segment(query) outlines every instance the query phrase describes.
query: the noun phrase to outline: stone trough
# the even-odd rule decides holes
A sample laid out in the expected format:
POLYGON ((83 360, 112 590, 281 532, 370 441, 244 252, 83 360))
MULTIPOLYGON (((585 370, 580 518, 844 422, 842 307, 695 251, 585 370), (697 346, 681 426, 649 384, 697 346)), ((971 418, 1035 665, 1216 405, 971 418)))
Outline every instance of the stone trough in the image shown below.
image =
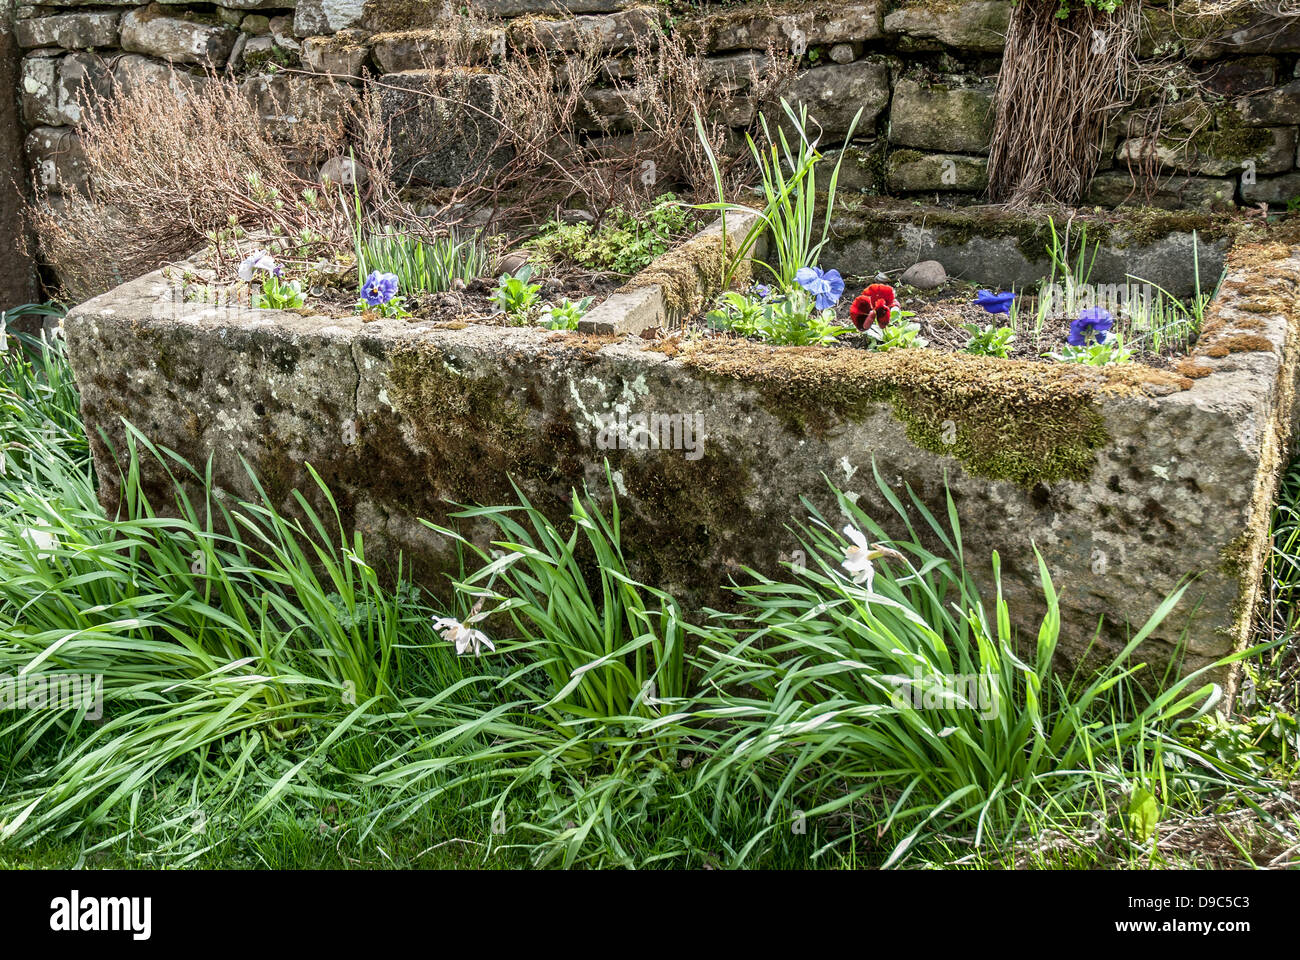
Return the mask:
MULTIPOLYGON (((993 550, 1002 556, 1003 589, 1020 628, 1036 632, 1041 599, 1033 548, 1040 550, 1062 597, 1062 653, 1071 662, 1083 657, 1102 622, 1099 652, 1116 648, 1184 578, 1195 576, 1188 598, 1139 651, 1160 672, 1182 648, 1181 670, 1210 664, 1244 644, 1256 598, 1271 504, 1291 440, 1296 391, 1298 256, 1286 246, 1257 244, 1232 251, 1230 272, 1192 357, 1171 372, 1132 365, 1099 369, 1009 361, 926 350, 888 353, 628 337, 610 305, 595 312, 606 334, 352 318, 176 303, 165 271, 140 278, 74 309, 64 323, 106 506, 117 508, 125 418, 156 443, 200 466, 211 458, 214 482, 230 496, 254 494, 241 459, 252 465, 276 505, 291 508, 293 490, 316 497, 308 463, 331 485, 346 526, 364 534, 368 558, 403 566, 438 591, 456 563, 452 547, 417 520, 445 522, 453 503, 513 501, 512 479, 535 504, 563 519, 572 486, 606 490, 605 461, 618 491, 633 568, 646 582, 676 592, 693 607, 726 603, 725 582, 744 565, 771 573, 800 546, 788 525, 802 515, 801 494, 830 511, 829 478, 883 522, 890 518, 872 469, 902 498, 906 484, 940 516, 946 482, 960 512, 968 563, 985 584, 993 550)), ((643 300, 667 289, 705 291, 707 276, 682 265, 680 255, 628 290, 643 300)), ((169 500, 167 477, 157 465, 145 465, 143 480, 160 510, 169 500)))

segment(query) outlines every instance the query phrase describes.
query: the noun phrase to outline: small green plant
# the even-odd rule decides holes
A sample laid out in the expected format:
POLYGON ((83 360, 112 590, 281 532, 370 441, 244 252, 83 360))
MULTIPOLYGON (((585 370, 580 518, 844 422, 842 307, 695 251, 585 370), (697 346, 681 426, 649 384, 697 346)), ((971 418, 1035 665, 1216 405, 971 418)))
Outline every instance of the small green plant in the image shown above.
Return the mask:
POLYGON ((1133 351, 1125 346, 1123 336, 1116 333, 1103 342, 1092 342, 1081 346, 1065 345, 1060 352, 1049 353, 1044 355, 1062 362, 1075 363, 1091 366, 1104 366, 1129 362, 1133 355, 1133 351))
MULTIPOLYGON (((760 174, 760 187, 765 203, 762 210, 729 201, 725 195, 720 169, 698 110, 694 112, 697 134, 712 168, 718 201, 698 205, 700 209, 719 211, 723 235, 727 236, 727 213, 738 212, 755 214, 755 221, 736 245, 734 256, 724 245, 722 287, 730 287, 738 265, 751 253, 761 237, 766 236, 776 257, 775 265, 755 259, 754 263, 769 272, 780 291, 793 290, 799 270, 816 266, 822 249, 828 241, 840 170, 846 151, 841 152, 827 184, 820 236, 814 243, 818 192, 815 166, 823 159, 816 138, 809 135, 811 126, 806 107, 801 105, 798 112, 783 98, 780 105, 796 135, 793 146, 781 125, 773 132, 765 116, 760 116, 765 146, 761 147, 746 133, 747 144, 760 174)), ((850 124, 844 142, 848 145, 863 111, 859 110, 850 124)))
POLYGON ((259 288, 254 290, 252 300, 253 306, 257 308, 280 310, 301 308, 305 306, 305 300, 300 281, 296 280, 287 280, 272 273, 266 273, 259 288))
POLYGON ((1048 224, 1051 236, 1045 250, 1051 263, 1051 276, 1039 283, 1034 335, 1039 336, 1046 321, 1050 316, 1072 315, 1087 305, 1084 301, 1094 265, 1101 247, 1100 241, 1089 248, 1086 223, 1081 223, 1076 232, 1068 221, 1063 230, 1058 231, 1054 219, 1049 217, 1048 224))
POLYGON ((525 264, 514 273, 501 275, 491 297, 492 302, 499 312, 515 323, 525 323, 529 313, 538 302, 541 285, 530 281, 534 274, 533 266, 525 264))
POLYGON ((718 329, 730 330, 746 336, 755 335, 767 305, 764 299, 752 294, 733 291, 724 291, 718 298, 714 309, 708 312, 705 319, 709 326, 718 329))
MULTIPOLYGON (((928 340, 920 335, 921 328, 918 322, 892 322, 883 328, 877 325, 867 329, 867 335, 874 341, 873 348, 879 351, 898 349, 922 348, 928 346, 928 340)), ((899 318, 905 318, 914 314, 904 311, 898 311, 899 318)))
POLYGON ((734 291, 726 291, 719 298, 717 307, 705 317, 712 327, 730 330, 742 336, 753 337, 772 344, 797 346, 830 344, 847 332, 849 328, 836 324, 834 310, 818 310, 808 292, 799 289, 787 294, 756 300, 752 296, 734 291))
POLYGON ((1202 290, 1199 256, 1199 240, 1197 231, 1193 230, 1192 239, 1193 273, 1195 292, 1189 304, 1185 304, 1162 287, 1131 274, 1128 279, 1147 285, 1155 292, 1142 296, 1130 297, 1128 303, 1132 305, 1126 312, 1131 334, 1149 341, 1152 350, 1159 352, 1165 346, 1171 344, 1176 349, 1185 350, 1199 334, 1204 322, 1205 313, 1211 301, 1215 298, 1226 274, 1226 267, 1214 287, 1208 292, 1202 290))
POLYGON ((963 326, 971 335, 964 351, 972 354, 1005 358, 1009 358, 1012 344, 1017 338, 1013 327, 1005 326, 980 325, 975 323, 968 323, 963 326))
POLYGON ((409 294, 445 292, 453 288, 457 281, 468 282, 482 275, 487 266, 487 250, 477 237, 463 239, 454 233, 429 239, 414 236, 386 226, 382 232, 362 238, 354 232, 354 246, 357 256, 359 277, 363 279, 373 272, 392 274, 398 278, 401 289, 409 294))
POLYGON ((593 301, 593 297, 586 297, 576 302, 564 297, 559 304, 548 304, 543 308, 540 322, 551 329, 556 330, 577 330, 579 322, 589 309, 593 301))
POLYGON ((351 210, 345 202, 343 208, 350 222, 359 288, 364 285, 368 277, 376 273, 396 275, 401 289, 408 294, 445 292, 452 289, 457 281, 468 282, 484 274, 488 263, 487 250, 478 234, 464 239, 454 231, 431 238, 421 237, 386 224, 380 232, 367 232, 359 185, 353 181, 351 210))

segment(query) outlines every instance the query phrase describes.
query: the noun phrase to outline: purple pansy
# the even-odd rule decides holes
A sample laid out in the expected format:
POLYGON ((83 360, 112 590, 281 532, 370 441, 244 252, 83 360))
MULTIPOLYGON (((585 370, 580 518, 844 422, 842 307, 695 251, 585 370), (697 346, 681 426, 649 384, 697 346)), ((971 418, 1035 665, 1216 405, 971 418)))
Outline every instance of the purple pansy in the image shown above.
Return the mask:
POLYGON ((271 255, 266 250, 258 250, 240 262, 237 272, 239 279, 245 281, 252 281, 258 272, 270 273, 278 277, 282 274, 282 270, 271 255))
POLYGON ((989 290, 977 290, 975 303, 981 306, 990 314, 1009 314, 1010 308, 1015 298, 1015 293, 994 293, 989 290))
POLYGON ((379 306, 389 302, 397 295, 399 283, 396 274, 372 272, 366 279, 361 289, 361 297, 369 306, 379 306))
POLYGON ((846 284, 836 269, 824 270, 819 267, 803 267, 796 273, 796 281, 810 294, 814 296, 816 307, 823 310, 833 307, 843 293, 846 284))
POLYGON ((1071 323, 1067 342, 1074 346, 1086 346, 1090 337, 1097 343, 1104 343, 1114 321, 1110 313, 1103 308, 1093 307, 1082 310, 1078 318, 1071 323))

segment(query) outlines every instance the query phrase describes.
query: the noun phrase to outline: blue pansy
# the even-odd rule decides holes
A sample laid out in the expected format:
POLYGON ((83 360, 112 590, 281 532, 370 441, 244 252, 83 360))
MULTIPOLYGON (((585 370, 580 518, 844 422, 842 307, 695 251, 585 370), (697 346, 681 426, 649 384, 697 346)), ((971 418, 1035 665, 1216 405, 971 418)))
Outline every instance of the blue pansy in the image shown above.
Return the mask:
POLYGON ((753 293, 759 300, 767 300, 772 293, 769 286, 762 284, 756 284, 753 288, 753 293))
POLYGON ((824 310, 833 307, 843 293, 846 285, 836 269, 824 270, 819 267, 803 267, 796 273, 796 282, 815 298, 816 308, 824 310))
POLYGON ((396 275, 389 273, 380 273, 376 271, 371 273, 366 279, 361 289, 361 295, 364 301, 371 306, 378 306, 389 302, 397 295, 399 283, 396 275))
POLYGON ((1070 331, 1066 341, 1072 346, 1083 346, 1088 343, 1089 335, 1098 343, 1104 343, 1113 323, 1113 318, 1107 310, 1099 307, 1083 309, 1078 318, 1070 324, 1070 331))
POLYGON ((1009 314, 1010 308, 1015 297, 1015 293, 995 293, 982 289, 977 291, 975 303, 981 306, 990 314, 1009 314))

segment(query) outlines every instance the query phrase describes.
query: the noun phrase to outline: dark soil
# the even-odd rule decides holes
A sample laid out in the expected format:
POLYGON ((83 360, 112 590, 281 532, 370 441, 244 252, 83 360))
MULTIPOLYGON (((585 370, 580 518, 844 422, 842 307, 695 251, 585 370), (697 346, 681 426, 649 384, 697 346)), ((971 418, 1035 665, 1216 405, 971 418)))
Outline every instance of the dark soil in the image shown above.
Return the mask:
MULTIPOLYGON (((452 321, 496 325, 511 325, 505 316, 497 311, 491 300, 491 295, 497 284, 497 278, 481 277, 471 281, 462 289, 433 294, 424 293, 408 299, 406 306, 413 322, 426 321, 443 322, 452 321)), ((572 273, 565 275, 536 278, 533 282, 540 283, 538 307, 546 303, 557 303, 564 299, 577 301, 589 296, 594 298, 593 306, 601 301, 626 280, 622 276, 607 274, 572 273)))
MULTIPOLYGON (((927 348, 948 352, 962 352, 971 336, 964 324, 998 327, 1011 325, 1008 315, 988 313, 974 301, 974 286, 952 281, 937 290, 921 291, 908 287, 895 287, 901 308, 916 315, 901 321, 919 323, 921 337, 928 341, 927 348)), ((1035 331, 1035 304, 1032 298, 1022 297, 1020 301, 1019 333, 1010 346, 1009 358, 1028 361, 1057 362, 1043 354, 1060 352, 1066 345, 1072 317, 1047 317, 1041 330, 1035 331)), ((840 337, 836 344, 850 348, 871 349, 876 342, 866 333, 853 330, 850 309, 854 296, 871 280, 847 280, 845 292, 836 307, 837 320, 852 331, 840 337)), ((1158 353, 1143 348, 1125 333, 1126 346, 1133 351, 1132 361, 1158 368, 1169 368, 1172 360, 1184 354, 1167 348, 1158 353)), ((702 316, 691 323, 697 330, 708 327, 702 316)), ((728 333, 713 330, 712 335, 732 336, 728 333)))
MULTIPOLYGON (((496 325, 511 325, 504 315, 497 311, 490 297, 497 284, 497 277, 477 277, 459 289, 437 293, 419 293, 405 297, 405 304, 409 322, 451 322, 496 325)), ((572 271, 550 271, 533 277, 533 282, 541 285, 536 311, 548 303, 557 303, 564 299, 575 301, 591 296, 594 306, 623 284, 627 278, 620 275, 572 271)), ((341 313, 352 313, 358 298, 356 290, 318 290, 310 297, 313 308, 325 306, 341 313)), ((377 313, 362 312, 362 320, 377 320, 377 313)))

